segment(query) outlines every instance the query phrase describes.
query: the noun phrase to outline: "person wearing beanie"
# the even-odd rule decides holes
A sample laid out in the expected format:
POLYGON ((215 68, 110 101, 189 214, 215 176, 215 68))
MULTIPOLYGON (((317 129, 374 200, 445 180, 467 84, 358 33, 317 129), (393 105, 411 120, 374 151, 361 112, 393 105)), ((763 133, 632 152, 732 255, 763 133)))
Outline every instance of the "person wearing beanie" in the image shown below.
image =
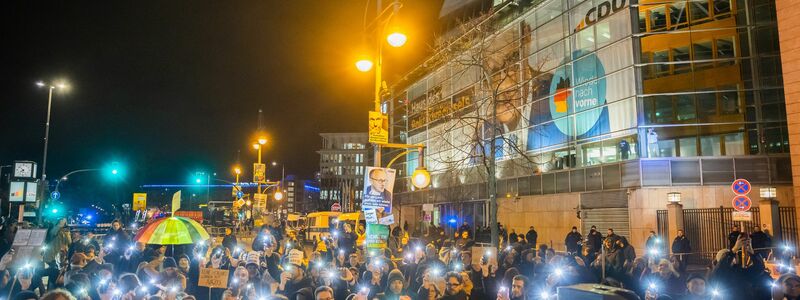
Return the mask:
POLYGON ((39 299, 37 295, 32 291, 27 290, 23 290, 16 294, 12 299, 15 300, 37 300, 39 299))
POLYGON ((709 297, 706 286, 707 283, 704 277, 697 274, 690 274, 686 280, 686 286, 687 290, 685 295, 680 299, 685 300, 695 300, 708 299, 709 297))
POLYGON ((407 287, 405 287, 405 278, 402 272, 398 269, 394 269, 388 274, 387 285, 383 293, 379 293, 375 296, 381 300, 407 300, 416 299, 417 295, 412 293, 408 291, 407 287))
POLYGON ((187 285, 186 277, 179 272, 177 263, 173 257, 167 257, 162 260, 161 266, 161 271, 159 276, 159 280, 163 286, 172 288, 173 287, 177 288, 181 291, 185 290, 187 285))
POLYGON ((286 257, 283 271, 281 274, 277 293, 285 296, 290 299, 311 299, 314 293, 312 280, 306 273, 303 267, 303 252, 296 249, 291 249, 286 257))

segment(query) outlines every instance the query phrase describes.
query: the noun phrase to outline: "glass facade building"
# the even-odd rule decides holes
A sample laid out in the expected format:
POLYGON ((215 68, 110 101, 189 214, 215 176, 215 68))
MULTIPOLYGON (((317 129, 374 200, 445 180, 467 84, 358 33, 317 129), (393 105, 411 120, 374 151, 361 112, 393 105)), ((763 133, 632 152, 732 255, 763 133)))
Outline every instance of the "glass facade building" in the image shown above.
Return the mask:
MULTIPOLYGON (((499 197, 622 189, 632 187, 719 184, 729 182, 738 176, 747 176, 761 183, 791 182, 791 171, 785 168, 789 149, 774 1, 716 0, 669 1, 665 0, 548 0, 525 5, 501 7, 487 19, 493 31, 480 37, 464 55, 440 50, 438 62, 414 73, 416 77, 404 83, 384 105, 391 117, 393 140, 426 146, 426 165, 433 175, 433 187, 426 191, 413 191, 405 179, 395 185, 401 201, 408 204, 487 199, 485 159, 493 154, 497 161, 498 193, 499 197)), ((416 157, 412 152, 398 174, 408 176, 416 167, 416 157)))

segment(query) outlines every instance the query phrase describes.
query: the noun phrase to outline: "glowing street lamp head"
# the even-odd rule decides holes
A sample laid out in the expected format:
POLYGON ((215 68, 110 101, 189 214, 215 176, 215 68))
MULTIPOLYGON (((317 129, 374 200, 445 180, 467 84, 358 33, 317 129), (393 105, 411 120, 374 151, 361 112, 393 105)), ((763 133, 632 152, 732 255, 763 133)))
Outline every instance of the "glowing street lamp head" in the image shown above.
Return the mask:
POLYGON ((417 188, 420 189, 427 187, 430 183, 431 178, 429 172, 424 167, 420 167, 415 170, 412 175, 412 185, 417 188))
POLYGON ((45 85, 46 84, 42 81, 37 81, 36 84, 38 87, 44 87, 45 85))
POLYGON ((276 166, 277 164, 278 163, 274 161, 270 164, 272 164, 272 166, 276 166))
POLYGON ((251 146, 256 150, 260 149, 260 144, 256 143, 255 143, 251 146))
POLYGON ((258 138, 258 143, 261 145, 263 145, 267 143, 267 141, 266 137, 262 137, 258 138))
POLYGON ((373 65, 373 62, 369 60, 365 59, 364 59, 357 61, 356 64, 355 63, 357 69, 362 72, 367 72, 371 70, 373 65))
POLYGON ((241 168, 237 167, 234 168, 234 173, 238 175, 241 174, 242 170, 241 172, 241 168))
POLYGON ((199 178, 195 179, 195 182, 199 184, 200 182, 201 184, 201 180, 202 179, 199 178))
POLYGON ((387 42, 393 47, 401 47, 405 44, 407 40, 407 36, 404 34, 399 32, 395 32, 390 34, 387 36, 387 42))
POLYGON ((118 174, 118 170, 116 169, 114 169, 110 172, 114 175, 117 175, 118 174))
POLYGON ((274 199, 279 201, 283 199, 284 195, 283 196, 283 192, 279 191, 276 191, 274 195, 274 199))

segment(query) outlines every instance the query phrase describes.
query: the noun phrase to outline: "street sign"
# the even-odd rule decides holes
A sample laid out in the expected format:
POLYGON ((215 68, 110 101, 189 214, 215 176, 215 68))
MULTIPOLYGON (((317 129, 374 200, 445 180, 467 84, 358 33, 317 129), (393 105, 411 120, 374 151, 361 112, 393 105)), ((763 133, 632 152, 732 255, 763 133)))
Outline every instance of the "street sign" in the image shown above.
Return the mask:
POLYGON ((253 166, 254 170, 253 175, 253 181, 257 183, 265 183, 265 181, 266 165, 262 163, 254 163, 253 166))
POLYGON ((50 195, 51 199, 56 200, 60 198, 60 192, 56 191, 53 191, 50 195))
POLYGON ((146 203, 147 193, 133 193, 133 198, 132 209, 133 211, 137 211, 146 209, 146 203))
POLYGON ((237 191, 236 195, 237 199, 242 199, 244 195, 245 194, 241 191, 237 191))
POLYGON ((331 205, 331 211, 335 211, 337 212, 341 211, 341 205, 337 202, 336 202, 331 205))
POLYGON ((735 221, 752 221, 752 212, 748 211, 735 211, 733 212, 732 213, 732 220, 735 221))
POLYGON ((379 144, 384 144, 388 143, 389 136, 388 125, 388 116, 385 115, 378 111, 369 111, 368 134, 368 139, 370 143, 379 144))
POLYGON ((731 188, 734 193, 738 195, 745 195, 749 193, 751 191, 752 187, 750 183, 745 179, 737 179, 732 183, 731 188))
POLYGON ((744 195, 738 195, 733 198, 732 203, 734 209, 742 212, 747 211, 751 208, 752 202, 750 198, 744 195))

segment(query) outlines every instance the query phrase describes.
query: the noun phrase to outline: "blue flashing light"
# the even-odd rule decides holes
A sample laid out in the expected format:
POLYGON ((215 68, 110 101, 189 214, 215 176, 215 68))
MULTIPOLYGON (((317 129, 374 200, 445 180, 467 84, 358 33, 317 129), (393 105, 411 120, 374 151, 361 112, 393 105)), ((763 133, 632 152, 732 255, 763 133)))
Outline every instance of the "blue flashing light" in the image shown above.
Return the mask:
POLYGON ((304 189, 306 190, 315 191, 313 192, 318 192, 321 190, 317 187, 308 185, 304 185, 304 189))
POLYGON ((452 218, 448 220, 450 221, 448 222, 453 223, 457 223, 457 220, 454 218, 452 218))

